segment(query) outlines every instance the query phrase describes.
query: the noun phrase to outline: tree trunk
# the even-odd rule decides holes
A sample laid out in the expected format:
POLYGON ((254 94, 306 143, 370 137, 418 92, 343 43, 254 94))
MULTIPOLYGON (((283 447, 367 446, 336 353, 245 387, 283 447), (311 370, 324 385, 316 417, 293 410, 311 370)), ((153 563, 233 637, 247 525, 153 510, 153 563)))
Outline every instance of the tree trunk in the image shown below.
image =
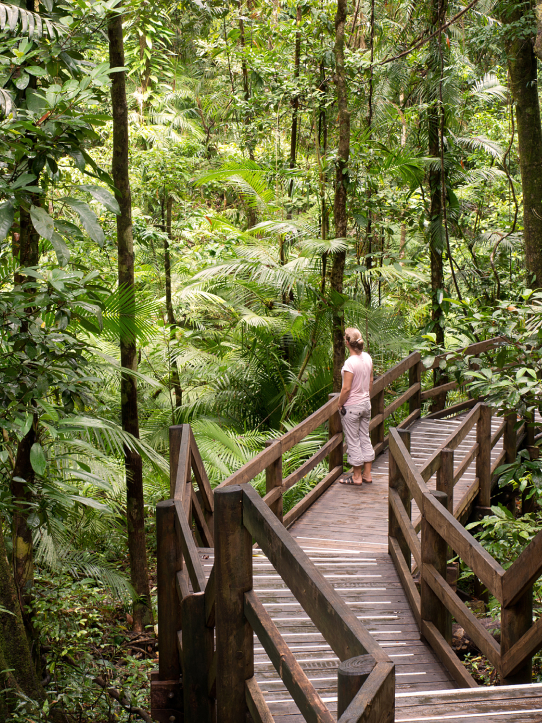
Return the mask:
MULTIPOLYGON (((172 338, 175 338, 175 331, 177 324, 174 314, 172 300, 171 269, 171 264, 169 243, 172 239, 172 218, 173 198, 168 195, 166 207, 166 228, 167 238, 164 236, 164 262, 165 272, 166 304, 167 316, 172 338)), ((171 359, 171 382, 173 387, 175 399, 175 406, 180 407, 182 403, 182 392, 179 377, 176 359, 171 359)))
MULTIPOLYGON (((290 152, 289 167, 292 171, 296 166, 297 141, 298 133, 299 97, 296 91, 296 95, 292 99, 292 117, 290 141, 290 152)), ((296 18, 297 27, 294 56, 294 83, 298 81, 300 70, 301 36, 300 26, 302 18, 301 8, 298 4, 296 18)), ((292 176, 290 182, 288 195, 291 200, 293 195, 294 180, 292 176)), ((287 218, 292 218, 291 208, 287 214, 287 218)))
MULTIPOLYGON (((12 521, 13 563, 14 580, 23 606, 29 603, 29 593, 33 583, 33 550, 32 531, 28 524, 28 519, 32 494, 30 488, 34 480, 34 472, 30 462, 30 450, 36 439, 36 429, 37 419, 34 424, 18 445, 11 484, 11 493, 14 509, 12 521)), ((16 260, 21 267, 36 267, 39 263, 39 233, 34 229, 29 212, 21 206, 18 238, 13 250, 16 260)), ((33 278, 16 273, 14 279, 16 285, 32 282, 33 278)), ((23 322, 23 333, 28 332, 28 321, 23 322)), ((32 200, 35 206, 39 204, 38 197, 33 195, 32 200)), ((33 309, 28 307, 29 319, 33 309)))
MULTIPOLYGON (((112 73, 111 93, 113 116, 113 149, 112 170, 113 180, 118 191, 116 195, 121 211, 117 218, 118 272, 119 288, 131 292, 121 314, 133 317, 135 313, 135 286, 130 184, 129 179, 129 154, 128 108, 126 97, 125 72, 112 73)), ((127 493, 127 515, 128 543, 130 558, 131 581, 138 597, 133 608, 134 630, 140 631, 153 622, 147 563, 142 474, 142 460, 139 454, 125 446, 124 450, 127 493)), ((133 375, 124 373, 121 378, 121 416, 123 429, 139 439, 137 383, 133 375)), ((113 15, 108 22, 109 54, 111 68, 125 67, 122 19, 122 15, 113 15)), ((136 340, 132 334, 121 331, 120 347, 122 368, 135 371, 137 367, 136 340)))
POLYGON ((31 487, 34 481, 34 472, 30 462, 30 451, 36 440, 34 424, 18 445, 11 484, 12 501, 14 506, 12 522, 13 554, 13 568, 14 580, 21 605, 26 605, 29 601, 29 592, 33 582, 33 550, 32 531, 28 524, 28 518, 30 513, 32 498, 31 487))
MULTIPOLYGON (((527 283, 535 288, 542 288, 542 215, 539 211, 542 207, 542 134, 537 79, 537 61, 531 40, 527 37, 518 37, 511 33, 505 35, 511 93, 516 106, 518 145, 523 197, 523 231, 526 267, 529 276, 527 283)), ((505 23, 519 23, 530 10, 529 6, 518 3, 513 5, 513 12, 507 13, 503 19, 505 23)), ((535 46, 541 58, 541 26, 540 5, 537 9, 539 32, 535 46)))
MULTIPOLYGON (((428 114, 428 122, 429 156, 435 159, 429 171, 430 206, 429 214, 428 242, 430 253, 432 304, 432 313, 433 331, 436 335, 437 344, 442 345, 444 341, 443 312, 438 292, 443 292, 444 283, 443 254, 445 242, 442 218, 442 198, 440 156, 440 118, 439 95, 440 69, 440 52, 438 38, 434 38, 430 45, 427 75, 430 97, 430 102, 428 114)), ((431 7, 431 33, 444 22, 447 5, 447 0, 433 0, 431 7)))
POLYGON ((16 696, 16 692, 22 692, 34 700, 41 701, 45 700, 45 692, 39 680, 34 667, 30 648, 23 621, 21 608, 11 569, 7 557, 1 523, 0 525, 0 720, 10 720, 2 715, 6 708, 12 711, 21 700, 16 696), (9 694, 5 692, 6 688, 11 690, 9 694))
MULTIPOLYGON (((347 0, 338 0, 335 22, 335 47, 337 98, 337 102, 339 113, 339 134, 338 155, 336 165, 336 183, 334 203, 335 234, 336 238, 346 238, 347 232, 347 187, 348 179, 347 174, 350 149, 350 113, 347 106, 347 92, 344 59, 345 29, 347 10, 347 0)), ((332 318, 333 353, 333 391, 338 392, 341 387, 341 370, 344 363, 345 353, 344 336, 344 315, 340 307, 334 306, 332 318)), ((334 254, 330 277, 330 283, 332 290, 338 294, 342 294, 346 254, 346 250, 334 254)))
MULTIPOLYGON (((252 119, 251 115, 248 111, 248 105, 250 101, 250 88, 247 64, 245 54, 245 33, 244 22, 241 16, 243 11, 242 8, 242 0, 239 0, 239 11, 240 15, 239 22, 239 28, 240 34, 239 39, 243 54, 241 63, 243 83, 243 93, 245 102, 247 106, 244 116, 245 134, 245 144, 250 160, 254 161, 254 147, 251 135, 251 123, 252 119)), ((247 224, 249 229, 256 225, 257 221, 256 210, 249 204, 247 204, 247 224)))
MULTIPOLYGON (((441 347, 444 343, 444 315, 441 303, 444 292, 444 274, 443 255, 446 241, 443 220, 443 205, 446 201, 443 192, 443 185, 440 142, 443 135, 441 102, 440 95, 441 71, 441 39, 437 36, 430 45, 427 76, 430 98, 428 121, 429 156, 435 159, 429 171, 430 206, 429 215, 428 240, 430 255, 432 307, 432 331, 436 337, 436 343, 441 347)), ((433 0, 431 7, 431 33, 444 23, 447 10, 447 0, 433 0)), ((438 411, 444 408, 446 395, 441 395, 433 399, 431 411, 438 411)), ((440 369, 434 369, 434 385, 444 382, 440 369)))

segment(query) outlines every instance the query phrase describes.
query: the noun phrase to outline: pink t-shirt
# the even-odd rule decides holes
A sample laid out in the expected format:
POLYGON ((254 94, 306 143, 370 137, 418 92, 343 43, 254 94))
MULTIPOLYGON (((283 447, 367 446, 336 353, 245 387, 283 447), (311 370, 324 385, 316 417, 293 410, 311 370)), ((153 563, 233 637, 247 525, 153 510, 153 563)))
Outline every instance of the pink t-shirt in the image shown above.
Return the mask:
POLYGON ((372 359, 368 353, 364 352, 358 355, 352 355, 346 360, 341 372, 343 379, 345 371, 353 373, 353 377, 351 389, 349 396, 344 405, 345 407, 358 405, 369 399, 369 390, 373 367, 372 359))

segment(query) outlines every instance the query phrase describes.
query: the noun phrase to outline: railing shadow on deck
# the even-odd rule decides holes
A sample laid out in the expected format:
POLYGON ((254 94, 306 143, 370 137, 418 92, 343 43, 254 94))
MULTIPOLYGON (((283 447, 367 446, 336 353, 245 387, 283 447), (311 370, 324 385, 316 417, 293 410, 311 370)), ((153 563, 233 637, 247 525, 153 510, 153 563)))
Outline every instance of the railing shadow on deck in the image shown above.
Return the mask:
MULTIPOLYGON (((228 715, 227 709, 233 705, 237 715, 248 710, 254 720, 269 723, 273 720, 253 675, 252 630, 256 634, 306 720, 333 720, 252 589, 252 542, 254 538, 342 662, 338 672, 339 710, 349 708, 343 719, 352 722, 393 720, 394 696, 394 665, 285 530, 336 480, 343 470, 343 439, 336 393, 325 405, 280 438, 270 441, 262 451, 212 491, 190 424, 170 427, 170 500, 157 504, 157 561, 159 670, 151 674, 151 711, 156 720, 237 723, 245 718, 228 715), (328 426, 328 441, 314 455, 283 480, 281 456, 326 422, 328 426), (282 495, 327 457, 329 472, 293 509, 283 516, 282 495), (196 545, 216 550, 216 562, 207 581, 196 545), (265 470, 266 492, 263 500, 248 483, 265 470), (237 499, 234 508, 228 512, 228 499, 237 499), (232 580, 237 580, 237 593, 231 593, 232 580)), ((422 377, 425 371, 419 352, 414 352, 376 380, 372 390, 371 436, 377 455, 400 433, 393 430, 385 437, 385 420, 408 403, 408 416, 396 427, 400 431, 420 416, 423 402, 436 397, 445 408, 446 394, 458 384, 446 381, 422 392, 422 377), (385 407, 385 394, 407 372, 409 387, 385 407)), ((498 337, 466 348, 464 352, 474 356, 501 345, 504 340, 498 337)), ((448 416, 474 406, 477 400, 467 400, 429 416, 448 416)), ((402 539, 399 547, 407 551, 402 539)))

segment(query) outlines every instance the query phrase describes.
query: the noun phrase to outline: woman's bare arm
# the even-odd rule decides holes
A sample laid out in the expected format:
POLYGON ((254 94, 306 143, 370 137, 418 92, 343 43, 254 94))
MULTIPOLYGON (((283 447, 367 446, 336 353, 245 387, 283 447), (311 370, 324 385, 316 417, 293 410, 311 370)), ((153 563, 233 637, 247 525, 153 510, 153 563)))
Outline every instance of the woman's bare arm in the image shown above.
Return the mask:
POLYGON ((345 371, 343 379, 342 388, 339 397, 339 408, 341 408, 349 398, 351 390, 353 378, 353 372, 345 371))

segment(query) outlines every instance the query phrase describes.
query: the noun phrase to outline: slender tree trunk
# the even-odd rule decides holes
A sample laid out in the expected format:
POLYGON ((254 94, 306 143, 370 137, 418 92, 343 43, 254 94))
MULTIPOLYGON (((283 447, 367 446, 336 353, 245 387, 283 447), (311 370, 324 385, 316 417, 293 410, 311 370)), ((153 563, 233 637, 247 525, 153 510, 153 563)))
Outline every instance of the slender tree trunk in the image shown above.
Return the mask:
MULTIPOLYGON (((164 236, 164 258, 165 276, 166 298, 166 306, 168 322, 172 334, 172 338, 175 338, 175 331, 177 324, 174 314, 172 299, 171 268, 170 250, 169 243, 172 239, 172 218, 173 198, 168 195, 166 207, 166 228, 167 238, 164 236)), ((182 403, 182 393, 176 360, 171 358, 171 382, 173 387, 175 399, 175 406, 180 407, 182 403)))
POLYGON ((41 701, 45 700, 45 692, 39 680, 33 664, 31 652, 23 621, 19 598, 13 577, 7 557, 1 523, 0 525, 0 720, 10 720, 5 714, 5 710, 13 710, 20 700, 16 695, 17 692, 22 692, 34 700, 41 701), (4 689, 11 689, 10 694, 4 689))
MULTIPOLYGON (((30 450, 36 439, 37 418, 31 428, 18 445, 11 486, 11 493, 14 509, 12 521, 13 563, 14 579, 22 606, 28 604, 30 591, 33 584, 33 550, 32 531, 28 524, 32 494, 31 489, 34 479, 34 472, 30 462, 30 450)), ((28 211, 20 207, 19 235, 13 249, 17 261, 21 267, 36 267, 39 263, 39 235, 34 228, 28 211)), ((14 279, 16 284, 30 283, 33 279, 17 272, 14 279)), ((38 197, 34 195, 32 199, 35 206, 39 204, 38 197)), ((29 329, 26 321, 22 324, 24 333, 29 329)), ((32 309, 26 309, 31 315, 32 309)))
POLYGON ((143 119, 147 103, 147 95, 150 85, 151 67, 150 58, 145 54, 148 49, 147 38, 145 34, 139 35, 140 61, 144 62, 143 69, 141 75, 141 93, 140 108, 141 122, 143 119))
MULTIPOLYGON (((347 104, 347 90, 344 60, 345 28, 347 13, 347 0, 338 0, 335 22, 336 33, 334 46, 336 67, 337 101, 339 113, 339 134, 338 155, 336 165, 336 183, 334 203, 335 234, 336 238, 346 238, 347 232, 347 201, 348 165, 350 149, 350 115, 347 104)), ((345 354, 344 335, 344 314, 336 305, 333 310, 332 321, 333 349, 333 391, 338 392, 341 387, 341 370, 344 363, 345 354)), ((331 288, 338 294, 342 294, 346 255, 346 251, 334 253, 330 277, 331 288)))
MULTIPOLYGON (((246 105, 246 110, 244 115, 245 135, 245 146, 251 161, 255 161, 254 152, 254 144, 251 135, 251 129, 252 115, 248 109, 251 97, 248 70, 245 54, 246 44, 244 21, 242 17, 243 7, 243 0, 239 0, 238 6, 240 15, 239 22, 239 26, 240 34, 239 39, 242 50, 242 57, 241 64, 243 84, 243 94, 246 105)), ((249 229, 256 225, 257 221, 256 211, 251 205, 247 205, 247 223, 249 229)), ((250 3, 248 7, 250 11, 250 3)))
MULTIPOLYGON (((542 288, 542 215, 540 211, 542 207, 542 134, 537 79, 537 61, 535 51, 542 60, 542 8, 540 4, 537 8, 538 26, 539 30, 534 49, 530 37, 518 37, 513 31, 505 35, 511 93, 516 107, 517 128, 523 198, 523 232, 526 267, 529 277, 527 284, 531 285, 531 276, 534 276, 533 288, 542 288)), ((507 6, 512 11, 505 10, 503 19, 505 23, 519 23, 530 10, 530 5, 519 3, 507 6)))
MULTIPOLYGON (((296 165, 296 159, 298 131, 299 99, 299 95, 296 91, 296 95, 292 99, 292 116, 290 140, 290 152, 289 167, 292 172, 296 165)), ((298 29, 296 35, 294 57, 294 81, 296 84, 299 78, 300 70, 301 38, 301 32, 300 28, 302 16, 300 4, 298 5, 296 13, 296 20, 298 29)), ((291 200, 293 196, 294 181, 292 176, 290 182, 288 195, 291 200)), ((291 218, 293 213, 289 210, 287 214, 287 218, 291 218)))
MULTIPOLYGON (((129 153, 128 107, 126 97, 125 72, 112 73, 111 93, 113 116, 113 149, 112 172, 114 184, 118 190, 116 195, 121 211, 117 218, 118 272, 119 288, 131 292, 125 308, 121 310, 121 314, 134 317, 135 313, 135 285, 130 183, 129 178, 129 153)), ((147 562, 142 471, 142 460, 140 454, 124 446, 127 493, 127 515, 128 543, 130 558, 131 582, 138 596, 133 608, 134 630, 141 631, 153 621, 147 562)), ((123 374, 121 378, 121 413, 123 429, 139 439, 137 383, 133 374, 123 374)), ((114 68, 125 67, 122 19, 122 15, 114 15, 109 19, 108 28, 110 66, 114 68)), ((137 367, 136 340, 131 333, 121 332, 120 347, 122 368, 135 371, 137 367)))
POLYGON ((18 444, 11 486, 11 494, 14 507, 12 521, 13 557, 13 568, 14 580, 22 607, 29 602, 29 595, 33 582, 33 552, 32 531, 28 524, 28 519, 31 509, 32 496, 31 487, 34 481, 34 473, 30 460, 30 451, 36 440, 34 423, 31 428, 18 444))
MULTIPOLYGON (((370 146, 372 142, 373 122, 374 75, 373 63, 374 59, 375 4, 375 0, 371 0, 370 31, 370 64, 369 75, 367 125, 368 133, 367 137, 370 146)), ((367 239, 365 264, 368 271, 373 267, 373 263, 372 254, 374 250, 374 217, 371 200, 373 193, 373 185, 371 170, 372 165, 370 161, 367 167, 367 199, 368 211, 367 216, 366 239, 367 239)), ((367 309, 371 307, 372 301, 372 287, 370 274, 367 274, 363 281, 366 299, 366 303, 367 309)), ((366 328, 366 335, 368 336, 368 328, 366 328)), ((365 342, 368 346, 368 337, 365 342)))
MULTIPOLYGON (((445 199, 442 186, 441 150, 440 143, 444 134, 440 94, 441 72, 441 49, 439 39, 437 36, 430 44, 427 78, 430 96, 428 119, 429 156, 435 159, 429 171, 430 205, 429 216, 428 243, 430 252, 433 332, 436 336, 436 343, 441 347, 444 343, 444 315, 441 303, 444 292, 444 276, 443 255, 446 242, 443 220, 445 199)), ((433 0, 431 7, 431 32, 444 23, 447 9, 447 0, 433 0)), ((444 407, 445 395, 434 398, 431 409, 436 412, 444 407)), ((434 383, 442 383, 440 368, 434 371, 434 383)))

